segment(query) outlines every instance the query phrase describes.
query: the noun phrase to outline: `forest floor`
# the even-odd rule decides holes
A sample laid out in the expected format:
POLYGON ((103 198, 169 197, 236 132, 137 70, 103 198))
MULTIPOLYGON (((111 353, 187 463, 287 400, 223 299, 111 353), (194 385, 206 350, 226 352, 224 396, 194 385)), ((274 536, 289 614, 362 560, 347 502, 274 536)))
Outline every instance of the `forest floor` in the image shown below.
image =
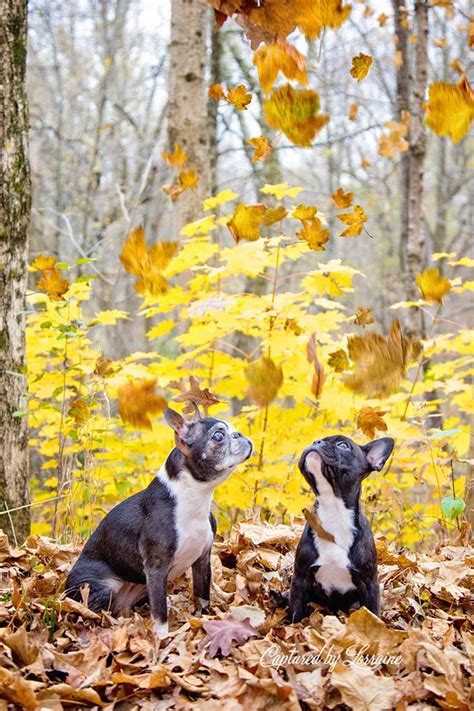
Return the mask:
POLYGON ((286 589, 294 551, 302 527, 245 522, 234 528, 226 539, 215 544, 211 614, 198 618, 191 614, 190 581, 184 577, 176 582, 170 595, 170 637, 155 648, 147 608, 116 619, 105 613, 97 616, 82 605, 59 595, 71 564, 78 552, 72 545, 57 545, 47 538, 31 536, 21 549, 9 545, 6 535, 0 537, 0 709, 157 709, 178 708, 233 711, 240 709, 347 709, 364 711, 442 708, 454 711, 469 711, 469 679, 474 651, 474 637, 469 619, 469 597, 474 551, 461 541, 437 547, 431 555, 412 555, 397 551, 382 539, 377 539, 380 578, 383 588, 383 609, 380 621, 363 608, 349 615, 332 615, 316 608, 306 624, 286 624, 283 611, 271 604, 269 589, 286 589))

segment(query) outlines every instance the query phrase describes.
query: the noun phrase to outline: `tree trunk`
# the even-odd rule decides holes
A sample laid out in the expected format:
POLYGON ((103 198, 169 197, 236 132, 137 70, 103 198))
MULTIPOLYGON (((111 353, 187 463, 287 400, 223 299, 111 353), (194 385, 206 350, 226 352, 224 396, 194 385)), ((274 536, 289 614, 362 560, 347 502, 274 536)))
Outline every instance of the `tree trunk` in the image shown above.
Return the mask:
MULTIPOLYGON (((0 511, 28 505, 29 501, 28 445, 27 418, 19 415, 26 409, 25 345, 25 324, 27 272, 27 240, 31 203, 30 178, 28 156, 28 118, 25 81, 27 24, 27 0, 0 0, 0 144, 2 152, 0 166, 0 406, 0 511)), ((0 516, 0 526, 20 542, 28 535, 30 523, 30 508, 24 508, 0 516)))
POLYGON ((169 82, 168 131, 170 150, 176 142, 183 147, 188 155, 188 162, 185 168, 194 168, 200 178, 196 189, 184 192, 174 203, 173 226, 173 238, 177 237, 182 226, 188 222, 199 218, 202 210, 202 200, 210 194, 211 182, 210 133, 208 123, 208 105, 206 71, 208 59, 207 35, 209 26, 208 17, 209 9, 202 0, 172 0, 169 82))

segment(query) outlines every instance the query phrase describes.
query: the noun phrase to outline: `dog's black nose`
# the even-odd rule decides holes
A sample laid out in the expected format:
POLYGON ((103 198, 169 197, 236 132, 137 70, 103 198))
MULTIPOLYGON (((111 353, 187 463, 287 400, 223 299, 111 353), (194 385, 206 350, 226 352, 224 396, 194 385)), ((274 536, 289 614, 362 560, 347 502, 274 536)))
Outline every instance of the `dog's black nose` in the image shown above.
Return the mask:
POLYGON ((240 432, 233 432, 231 436, 231 437, 235 438, 239 438, 243 436, 242 435, 240 432))
POLYGON ((323 444, 323 440, 319 439, 320 440, 316 440, 313 442, 313 446, 323 445, 321 444, 323 444))

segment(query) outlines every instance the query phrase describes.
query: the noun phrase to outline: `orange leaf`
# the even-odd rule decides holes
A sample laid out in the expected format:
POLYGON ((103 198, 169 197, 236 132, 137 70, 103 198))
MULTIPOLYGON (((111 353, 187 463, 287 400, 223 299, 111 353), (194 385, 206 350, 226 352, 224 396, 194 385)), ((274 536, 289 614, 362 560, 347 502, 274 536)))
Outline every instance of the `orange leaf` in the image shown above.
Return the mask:
POLYGON ((386 411, 368 406, 358 412, 356 422, 358 427, 368 438, 373 439, 375 436, 375 430, 383 431, 387 431, 387 425, 383 419, 383 415, 385 415, 386 411))
POLYGON ((354 121, 356 119, 359 107, 357 103, 351 103, 350 107, 349 108, 348 118, 350 121, 354 121))
POLYGON ((287 84, 274 90, 270 96, 264 103, 264 114, 269 125, 276 130, 281 130, 293 144, 308 148, 315 136, 329 120, 328 116, 319 114, 320 105, 319 96, 314 90, 295 90, 291 85, 287 84))
POLYGON ((353 192, 344 192, 343 188, 339 187, 336 192, 331 195, 332 199, 336 207, 341 209, 349 207, 352 205, 353 197, 353 192))
POLYGON ((214 84, 209 87, 208 92, 208 96, 214 100, 218 102, 219 101, 225 96, 225 92, 221 84, 214 84))
POLYGON ((355 314, 354 323, 357 325, 364 327, 373 323, 374 323, 374 319, 372 315, 372 308, 358 307, 355 314))
POLYGON ((353 213, 346 213, 336 216, 341 221, 349 226, 340 234, 344 237, 356 236, 360 234, 363 228, 363 223, 367 221, 367 216, 363 209, 358 205, 354 205, 354 209, 353 213))
POLYGON ((272 148, 267 138, 263 136, 252 138, 246 141, 256 149, 252 158, 252 162, 256 162, 260 160, 265 160, 270 153, 272 148))
POLYGON ((169 166, 177 168, 184 166, 188 159, 188 157, 185 151, 177 142, 174 146, 174 152, 163 152, 162 157, 169 166))
POLYGON ((255 241, 260 238, 260 227, 264 220, 266 209, 265 205, 261 204, 253 205, 246 205, 240 202, 236 207, 230 221, 227 225, 237 244, 242 240, 255 241))
POLYGON ((248 397, 259 406, 263 406, 268 404, 275 399, 283 382, 283 375, 282 368, 276 365, 272 359, 267 357, 263 357, 251 363, 245 370, 245 374, 249 384, 248 393, 248 397))
POLYGON ((156 392, 157 379, 151 379, 153 380, 131 381, 118 389, 118 407, 120 416, 124 422, 131 424, 136 427, 144 429, 152 429, 152 424, 149 416, 163 411, 167 405, 165 398, 160 394, 156 392))
POLYGON ((188 168, 187 170, 183 170, 179 172, 178 179, 179 185, 182 189, 182 191, 189 189, 195 189, 198 183, 199 178, 194 168, 188 168))
POLYGON ((406 122, 400 122, 390 121, 385 124, 385 127, 389 129, 389 135, 382 135, 379 140, 379 146, 378 150, 379 154, 385 157, 392 158, 397 154, 408 150, 409 146, 408 142, 405 137, 407 136, 408 130, 408 126, 406 122))
POLYGON ((328 361, 328 365, 333 368, 337 372, 342 372, 348 369, 350 365, 346 352, 342 348, 329 354, 328 361))
POLYGON ((325 375, 323 367, 319 361, 317 354, 316 341, 316 334, 313 332, 307 344, 306 353, 308 362, 313 364, 314 369, 314 373, 312 378, 311 391, 316 399, 320 397, 325 380, 325 375))
POLYGON ((369 70, 372 63, 372 57, 361 53, 360 54, 352 58, 352 67, 350 71, 351 76, 356 79, 360 82, 367 76, 369 70))
POLYGON ((248 93, 245 85, 241 84, 234 87, 236 88, 229 87, 226 95, 225 96, 226 101, 234 105, 235 108, 239 110, 246 110, 247 105, 252 101, 252 94, 248 93))
POLYGON ((56 268, 44 270, 43 272, 43 276, 37 283, 37 287, 48 294, 51 300, 56 301, 64 300, 63 295, 68 291, 70 284, 67 279, 62 279, 61 272, 56 268))
POLYGON ((292 216, 296 219, 303 221, 312 219, 316 217, 317 207, 313 206, 308 206, 303 204, 299 204, 293 211, 292 216))
POLYGON ((48 256, 41 254, 32 262, 31 267, 32 269, 40 271, 45 271, 54 269, 56 264, 57 260, 55 256, 48 256))
POLYGON ((303 221, 303 228, 296 232, 296 236, 300 239, 307 242, 311 249, 315 251, 325 251, 324 245, 328 242, 330 233, 328 229, 323 228, 322 222, 319 218, 315 217, 314 218, 303 221))
POLYGON ((120 258, 125 270, 138 278, 135 284, 136 292, 142 294, 146 293, 157 294, 164 293, 168 288, 168 284, 162 273, 180 246, 177 242, 160 242, 147 249, 145 235, 142 225, 133 230, 124 244, 120 258))
POLYGON ((286 217, 288 213, 286 209, 282 206, 279 206, 275 208, 267 208, 264 215, 263 224, 269 226, 275 223, 280 221, 286 217))
POLYGON ((264 44, 254 53, 253 62, 257 67, 259 77, 259 81, 265 93, 269 92, 276 80, 277 76, 280 71, 284 74, 287 79, 295 80, 302 84, 306 84, 308 81, 305 68, 306 62, 306 57, 290 44, 282 40, 276 43, 264 44))

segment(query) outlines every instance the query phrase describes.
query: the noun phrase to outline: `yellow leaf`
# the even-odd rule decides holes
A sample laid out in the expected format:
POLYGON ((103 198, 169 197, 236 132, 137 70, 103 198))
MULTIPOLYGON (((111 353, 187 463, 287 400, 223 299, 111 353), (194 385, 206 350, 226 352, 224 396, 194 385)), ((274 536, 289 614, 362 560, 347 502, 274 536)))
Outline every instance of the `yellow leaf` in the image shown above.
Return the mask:
POLYGON ((288 182, 283 183, 270 185, 271 184, 265 184, 259 191, 265 194, 269 194, 275 196, 279 201, 285 197, 297 197, 295 196, 305 188, 300 187, 288 187, 288 182))
POLYGON ((238 194, 228 189, 219 192, 216 196, 208 198, 203 201, 203 207, 205 211, 211 210, 221 205, 233 200, 238 197, 238 194))
POLYGON ((214 221, 214 215, 210 215, 205 217, 187 224, 182 228, 180 234, 188 237, 193 236, 199 234, 207 234, 216 228, 214 221))
POLYGON ((336 216, 340 221, 348 225, 348 228, 344 230, 341 234, 342 237, 356 236, 360 234, 363 228, 363 223, 367 221, 367 216, 363 209, 358 205, 354 205, 354 213, 346 213, 336 216))
POLYGON ((126 271, 136 276, 141 276, 142 268, 147 256, 147 250, 145 234, 143 227, 140 225, 131 232, 126 241, 123 247, 120 259, 126 271))
POLYGON ((183 191, 187 189, 192 189, 196 187, 198 183, 199 178, 194 168, 188 168, 190 169, 180 171, 178 177, 179 186, 183 191))
POLYGON ((464 77, 455 85, 444 82, 437 82, 429 86, 429 97, 426 107, 425 123, 439 136, 449 135, 454 143, 459 142, 467 132, 474 116, 474 94, 467 79, 464 77))
POLYGON ((344 5, 341 0, 316 0, 315 2, 310 0, 296 0, 296 3, 284 3, 290 6, 295 5, 294 10, 297 24, 307 39, 314 39, 320 36, 321 30, 325 27, 336 29, 342 25, 347 19, 351 11, 351 5, 344 5))
POLYGON ((31 263, 31 270, 44 271, 51 270, 55 267, 57 260, 55 256, 48 256, 41 254, 31 263))
POLYGON ((351 76, 356 79, 360 82, 367 76, 369 70, 372 63, 372 57, 362 53, 358 53, 360 54, 352 58, 352 66, 350 72, 351 76))
POLYGON ((331 195, 332 199, 336 207, 341 209, 349 207, 352 205, 353 197, 353 192, 344 192, 343 188, 339 187, 336 192, 331 195))
POLYGON ((254 241, 259 239, 260 235, 260 227, 263 222, 266 209, 265 205, 261 204, 253 205, 246 205, 243 203, 239 203, 236 208, 228 225, 229 229, 237 244, 242 240, 254 241))
POLYGON ((295 233, 298 238, 307 242, 311 249, 318 251, 325 251, 324 245, 329 241, 329 229, 323 229, 322 223, 320 219, 316 217, 313 218, 303 221, 303 228, 295 233))
POLYGON ((319 96, 314 90, 295 90, 291 85, 287 84, 272 91, 270 97, 264 101, 264 114, 269 125, 276 130, 281 130, 293 144, 308 148, 316 135, 329 120, 328 116, 319 113, 320 105, 319 96))
POLYGON ((120 259, 126 271, 138 277, 135 286, 137 293, 141 294, 148 293, 157 295, 166 292, 168 288, 168 284, 162 272, 179 249, 179 244, 175 242, 160 242, 147 249, 144 229, 139 225, 130 235, 124 244, 120 259))
POLYGON ((357 414, 356 425, 368 438, 373 439, 375 436, 375 430, 383 431, 387 431, 387 425, 383 418, 386 413, 386 411, 368 406, 361 409, 357 414))
POLYGON ((306 58, 295 47, 283 40, 278 41, 280 42, 261 45, 254 53, 253 59, 253 63, 257 66, 259 81, 265 93, 269 92, 276 80, 279 70, 283 73, 287 79, 294 80, 304 85, 308 81, 305 68, 306 64, 306 58))
POLYGON ((357 103, 351 103, 349 108, 348 117, 349 121, 353 121, 356 119, 359 107, 357 103))
POLYGON ((354 323, 357 325, 365 327, 367 325, 374 323, 374 319, 372 315, 372 308, 358 307, 355 314, 354 323))
POLYGON ((131 424, 139 428, 148 429, 152 429, 152 424, 149 415, 156 414, 163 411, 167 405, 165 398, 160 394, 156 392, 157 379, 152 379, 133 382, 131 381, 118 389, 118 407, 120 416, 123 421, 131 424))
POLYGON ((256 149, 252 158, 252 162, 256 162, 260 160, 265 160, 270 153, 272 148, 267 138, 263 136, 252 138, 246 141, 256 149))
POLYGON ((252 100, 252 94, 248 93, 246 87, 241 84, 234 87, 236 88, 229 87, 226 95, 225 96, 226 101, 234 105, 235 108, 239 110, 246 110, 248 105, 252 100))
POLYGON ((209 87, 208 92, 208 96, 214 100, 218 102, 219 101, 225 96, 225 92, 221 84, 214 84, 209 87))
POLYGON ((349 368, 349 361, 346 353, 343 349, 339 349, 329 354, 328 361, 328 365, 333 368, 337 372, 343 372, 349 368))
POLYGON ((61 272, 56 268, 44 270, 43 272, 43 276, 37 283, 37 287, 48 294, 49 298, 54 301, 64 300, 64 294, 68 291, 70 284, 67 279, 62 279, 61 272))
POLYGON ((283 382, 283 375, 282 368, 276 365, 272 359, 267 357, 263 357, 251 363, 245 370, 245 374, 249 384, 248 393, 248 397, 259 406, 267 405, 275 399, 283 382))
POLYGON ((166 163, 172 167, 178 168, 184 166, 188 160, 188 156, 182 146, 176 143, 174 146, 174 152, 163 152, 162 157, 166 163))
POLYGON ((83 425, 89 419, 90 415, 90 410, 84 398, 82 397, 77 397, 69 403, 67 411, 67 415, 73 419, 75 424, 79 426, 83 425))
POLYGON ((269 226, 275 223, 280 221, 286 217, 288 213, 286 209, 281 205, 275 208, 267 208, 264 215, 263 224, 269 226))
POLYGON ((451 290, 451 282, 442 276, 439 269, 435 268, 428 268, 416 276, 416 281, 423 298, 427 301, 439 303, 441 304, 445 295, 451 290))
POLYGON ((303 204, 299 204, 292 212, 292 217, 301 221, 301 222, 312 219, 316 217, 316 213, 318 212, 317 207, 313 206, 308 206, 303 204))
POLYGON ((389 129, 389 135, 382 135, 379 140, 379 146, 378 150, 379 154, 385 157, 392 158, 398 153, 404 152, 408 150, 409 146, 408 142, 406 138, 408 131, 407 123, 391 121, 385 124, 385 127, 389 129))

